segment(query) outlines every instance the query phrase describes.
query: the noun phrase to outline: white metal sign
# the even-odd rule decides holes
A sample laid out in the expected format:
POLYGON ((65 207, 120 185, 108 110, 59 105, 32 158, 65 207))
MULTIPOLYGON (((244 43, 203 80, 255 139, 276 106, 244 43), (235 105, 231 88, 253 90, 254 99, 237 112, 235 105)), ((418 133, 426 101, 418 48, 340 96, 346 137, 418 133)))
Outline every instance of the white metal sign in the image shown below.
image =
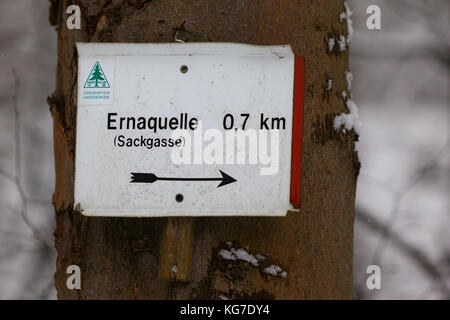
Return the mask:
POLYGON ((221 43, 164 44, 99 44, 77 43, 79 62, 75 189, 75 208, 89 216, 196 216, 253 215, 264 216, 285 215, 292 207, 289 201, 290 186, 294 68, 294 56, 289 46, 258 46, 221 43))

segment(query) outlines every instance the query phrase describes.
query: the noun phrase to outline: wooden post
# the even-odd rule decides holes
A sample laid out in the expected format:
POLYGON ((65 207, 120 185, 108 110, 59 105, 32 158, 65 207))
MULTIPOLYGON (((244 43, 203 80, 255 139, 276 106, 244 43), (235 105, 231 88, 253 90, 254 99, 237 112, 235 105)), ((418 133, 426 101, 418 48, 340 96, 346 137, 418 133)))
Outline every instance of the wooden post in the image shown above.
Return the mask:
POLYGON ((348 35, 347 21, 340 22, 339 17, 345 9, 344 1, 272 0, 212 1, 206 0, 162 1, 91 0, 87 1, 51 0, 50 20, 58 29, 58 57, 55 92, 49 100, 54 122, 54 142, 56 179, 53 199, 56 215, 55 245, 58 253, 56 265, 55 282, 59 299, 218 299, 223 296, 232 299, 351 299, 353 290, 352 278, 354 204, 357 179, 360 165, 354 146, 357 136, 352 130, 345 134, 334 129, 334 117, 349 110, 342 98, 342 91, 350 94, 344 73, 349 70, 348 49, 340 50, 339 46, 329 47, 329 40, 348 35), (74 158, 77 106, 77 63, 76 42, 165 43, 175 41, 235 42, 262 45, 291 44, 294 54, 305 57, 306 64, 300 212, 291 212, 285 217, 274 218, 258 217, 207 217, 195 220, 195 241, 192 249, 194 218, 147 219, 143 218, 86 218, 73 209, 74 158), (259 254, 266 257, 258 267, 241 260, 226 260, 220 254, 221 250, 230 250, 231 246, 255 256, 259 254), (68 30, 66 8, 73 3, 81 4, 82 26, 80 30, 68 30), (67 289, 67 267, 74 264, 80 267, 82 274, 81 290, 67 289), (196 258, 193 264, 191 280, 174 286, 159 278, 189 279, 192 252, 196 258), (269 275, 264 269, 275 265, 286 271, 286 277, 269 275), (328 80, 333 81, 333 88, 327 89, 328 80))
POLYGON ((191 276, 192 257, 195 225, 195 218, 191 217, 168 217, 162 231, 160 254, 159 269, 159 278, 161 279, 186 282, 190 280, 191 276))

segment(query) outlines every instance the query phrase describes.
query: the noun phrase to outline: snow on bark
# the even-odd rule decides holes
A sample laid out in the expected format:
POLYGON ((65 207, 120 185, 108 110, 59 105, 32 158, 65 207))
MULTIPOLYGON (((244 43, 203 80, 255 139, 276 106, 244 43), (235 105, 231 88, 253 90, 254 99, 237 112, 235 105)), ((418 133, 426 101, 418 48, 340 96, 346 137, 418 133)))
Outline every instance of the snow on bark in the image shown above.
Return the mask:
POLYGON ((346 46, 347 44, 345 36, 341 35, 338 40, 339 50, 342 52, 346 50, 346 46))
POLYGON ((348 45, 349 43, 350 45, 353 35, 354 31, 352 22, 351 18, 353 14, 346 0, 344 3, 345 11, 341 13, 339 19, 341 23, 345 20, 347 20, 348 33, 346 41, 348 45))
MULTIPOLYGON (((350 113, 347 114, 343 113, 338 116, 334 118, 334 129, 337 130, 341 129, 341 127, 344 127, 343 132, 345 133, 353 129, 359 136, 362 124, 360 120, 358 107, 357 107, 356 103, 352 100, 352 96, 348 97, 347 91, 351 92, 352 87, 353 75, 350 71, 346 71, 345 74, 347 90, 342 92, 342 96, 348 109, 350 113)), ((355 150, 356 152, 358 147, 355 143, 355 150)))
MULTIPOLYGON (((344 3, 345 11, 340 14, 339 16, 339 20, 342 24, 346 19, 347 23, 347 30, 348 28, 347 37, 341 34, 337 40, 337 43, 339 47, 340 52, 344 52, 347 48, 348 45, 350 45, 354 32, 352 20, 351 18, 353 14, 347 2, 345 1, 344 3)), ((334 38, 329 38, 328 43, 330 53, 333 49, 336 41, 334 38)))
POLYGON ((330 91, 332 88, 333 84, 332 79, 328 79, 327 84, 327 91, 330 91))
POLYGON ((344 133, 353 129, 359 136, 360 130, 362 125, 360 120, 358 108, 355 102, 349 98, 345 101, 346 105, 350 112, 350 113, 345 114, 345 112, 334 118, 334 129, 339 130, 343 125, 344 129, 344 133))
POLYGON ((352 88, 353 75, 350 71, 346 71, 348 72, 345 72, 346 81, 347 85, 347 91, 349 91, 350 92, 352 88))
POLYGON ((242 248, 238 249, 234 248, 229 249, 231 250, 220 249, 219 254, 223 259, 228 260, 234 260, 232 261, 238 260, 245 261, 249 263, 254 266, 259 266, 259 261, 263 260, 266 258, 265 257, 259 254, 256 257, 248 252, 248 251, 242 248))
POLYGON ((264 268, 264 272, 273 276, 280 276, 284 278, 287 276, 287 272, 282 270, 279 266, 271 265, 271 266, 264 268))
POLYGON ((333 38, 329 38, 328 42, 329 52, 332 52, 334 48, 335 44, 335 39, 333 38))
MULTIPOLYGON (((254 255, 250 254, 246 249, 242 248, 236 249, 231 242, 227 242, 227 244, 230 248, 230 250, 222 249, 219 252, 219 254, 223 259, 235 261, 239 260, 247 262, 253 266, 257 267, 261 264, 259 263, 267 258, 259 253, 254 255)), ((263 272, 270 275, 275 276, 279 276, 283 278, 287 278, 287 272, 280 267, 272 264, 268 267, 263 268, 263 272)))
POLYGON ((224 259, 227 260, 236 260, 236 258, 234 254, 231 251, 223 249, 219 251, 219 255, 224 259))

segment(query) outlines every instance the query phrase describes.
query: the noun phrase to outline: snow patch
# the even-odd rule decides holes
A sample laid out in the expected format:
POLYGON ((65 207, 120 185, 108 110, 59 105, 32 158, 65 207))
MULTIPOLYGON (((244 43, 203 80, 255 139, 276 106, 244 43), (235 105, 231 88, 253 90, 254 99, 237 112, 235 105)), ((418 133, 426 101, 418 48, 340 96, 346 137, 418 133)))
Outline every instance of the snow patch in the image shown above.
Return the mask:
POLYGON ((343 125, 344 129, 343 131, 345 135, 345 133, 353 129, 359 136, 362 124, 360 120, 358 108, 355 102, 348 98, 345 102, 348 109, 351 112, 347 114, 343 113, 335 117, 334 122, 334 129, 339 130, 343 125))
MULTIPOLYGON (((352 89, 353 75, 350 71, 346 71, 345 74, 346 81, 347 91, 343 90, 341 94, 350 113, 347 114, 343 113, 335 117, 334 122, 334 130, 340 130, 342 126, 343 128, 342 130, 344 134, 353 129, 359 136, 362 124, 360 120, 358 108, 356 104, 352 99, 351 94, 348 98, 348 93, 352 89)), ((360 147, 355 143, 355 152, 360 147)))
POLYGON ((219 254, 223 259, 228 260, 236 260, 236 258, 233 253, 227 250, 223 249, 222 248, 219 252, 219 254))
POLYGON ((349 43, 350 45, 354 32, 353 25, 351 17, 352 17, 353 13, 350 8, 346 0, 344 3, 345 11, 340 14, 339 19, 341 23, 345 20, 347 20, 348 35, 346 40, 348 45, 349 43))
MULTIPOLYGON (((238 260, 245 261, 249 263, 254 266, 259 266, 259 261, 262 259, 259 259, 242 248, 238 249, 234 248, 229 249, 231 250, 220 249, 219 254, 223 259, 228 260, 234 260, 232 261, 238 260)), ((264 257, 260 255, 259 255, 259 257, 264 257)))
POLYGON ((347 84, 347 90, 350 91, 351 91, 352 87, 353 76, 352 72, 348 71, 344 73, 346 74, 345 75, 347 84))
MULTIPOLYGON (((344 3, 345 11, 340 14, 339 16, 339 20, 342 24, 346 19, 347 23, 347 30, 348 28, 347 37, 341 34, 337 40, 337 43, 339 47, 340 52, 344 52, 348 46, 346 45, 350 45, 354 32, 352 19, 351 18, 353 14, 346 0, 344 3)), ((333 49, 335 44, 335 39, 333 38, 329 38, 328 43, 330 53, 333 49)))
POLYGON ((236 257, 239 260, 245 261, 255 266, 257 266, 259 265, 258 261, 256 257, 250 254, 244 249, 240 249, 233 251, 234 248, 231 249, 232 252, 236 257))
MULTIPOLYGON (((219 254, 223 259, 235 261, 239 260, 247 262, 253 266, 256 267, 260 266, 260 262, 266 259, 265 255, 257 254, 253 255, 249 253, 246 249, 242 248, 237 249, 233 247, 229 249, 231 250, 221 249, 219 252, 219 254)), ((271 266, 263 268, 263 272, 269 274, 273 276, 279 276, 284 278, 287 277, 287 272, 283 270, 278 266, 274 265, 269 265, 271 266)), ((222 296, 219 297, 222 298, 222 296)))
POLYGON ((333 79, 328 79, 327 84, 327 90, 330 91, 331 90, 333 85, 332 80, 333 79))
POLYGON ((352 17, 353 13, 350 8, 347 2, 345 0, 344 4, 346 11, 347 16, 348 34, 347 39, 347 43, 350 44, 354 33, 353 25, 351 17, 352 17))
POLYGON ((262 261, 266 259, 266 257, 258 253, 258 254, 255 255, 258 260, 258 261, 262 261))
POLYGON ((329 52, 332 52, 334 48, 335 44, 335 39, 333 38, 329 38, 328 42, 329 52))
POLYGON ((345 36, 341 35, 339 38, 338 42, 339 48, 340 51, 342 52, 346 50, 346 46, 347 44, 345 36))
POLYGON ((287 276, 287 272, 282 270, 279 266, 273 265, 272 265, 269 267, 264 268, 264 272, 273 276, 280 276, 284 278, 287 276))

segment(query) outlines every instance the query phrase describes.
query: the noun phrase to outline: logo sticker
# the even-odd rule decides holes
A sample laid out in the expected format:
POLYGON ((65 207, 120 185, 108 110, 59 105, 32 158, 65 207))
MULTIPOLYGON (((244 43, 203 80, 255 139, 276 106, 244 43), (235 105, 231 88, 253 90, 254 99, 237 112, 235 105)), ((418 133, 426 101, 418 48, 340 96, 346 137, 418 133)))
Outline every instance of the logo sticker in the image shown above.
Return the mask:
POLYGON ((84 85, 84 88, 110 88, 109 82, 108 81, 105 75, 99 62, 97 61, 91 71, 84 85))
POLYGON ((81 72, 80 76, 83 82, 80 83, 80 102, 83 104, 88 105, 111 104, 113 95, 114 69, 114 60, 110 59, 100 59, 87 59, 81 62, 81 72))

